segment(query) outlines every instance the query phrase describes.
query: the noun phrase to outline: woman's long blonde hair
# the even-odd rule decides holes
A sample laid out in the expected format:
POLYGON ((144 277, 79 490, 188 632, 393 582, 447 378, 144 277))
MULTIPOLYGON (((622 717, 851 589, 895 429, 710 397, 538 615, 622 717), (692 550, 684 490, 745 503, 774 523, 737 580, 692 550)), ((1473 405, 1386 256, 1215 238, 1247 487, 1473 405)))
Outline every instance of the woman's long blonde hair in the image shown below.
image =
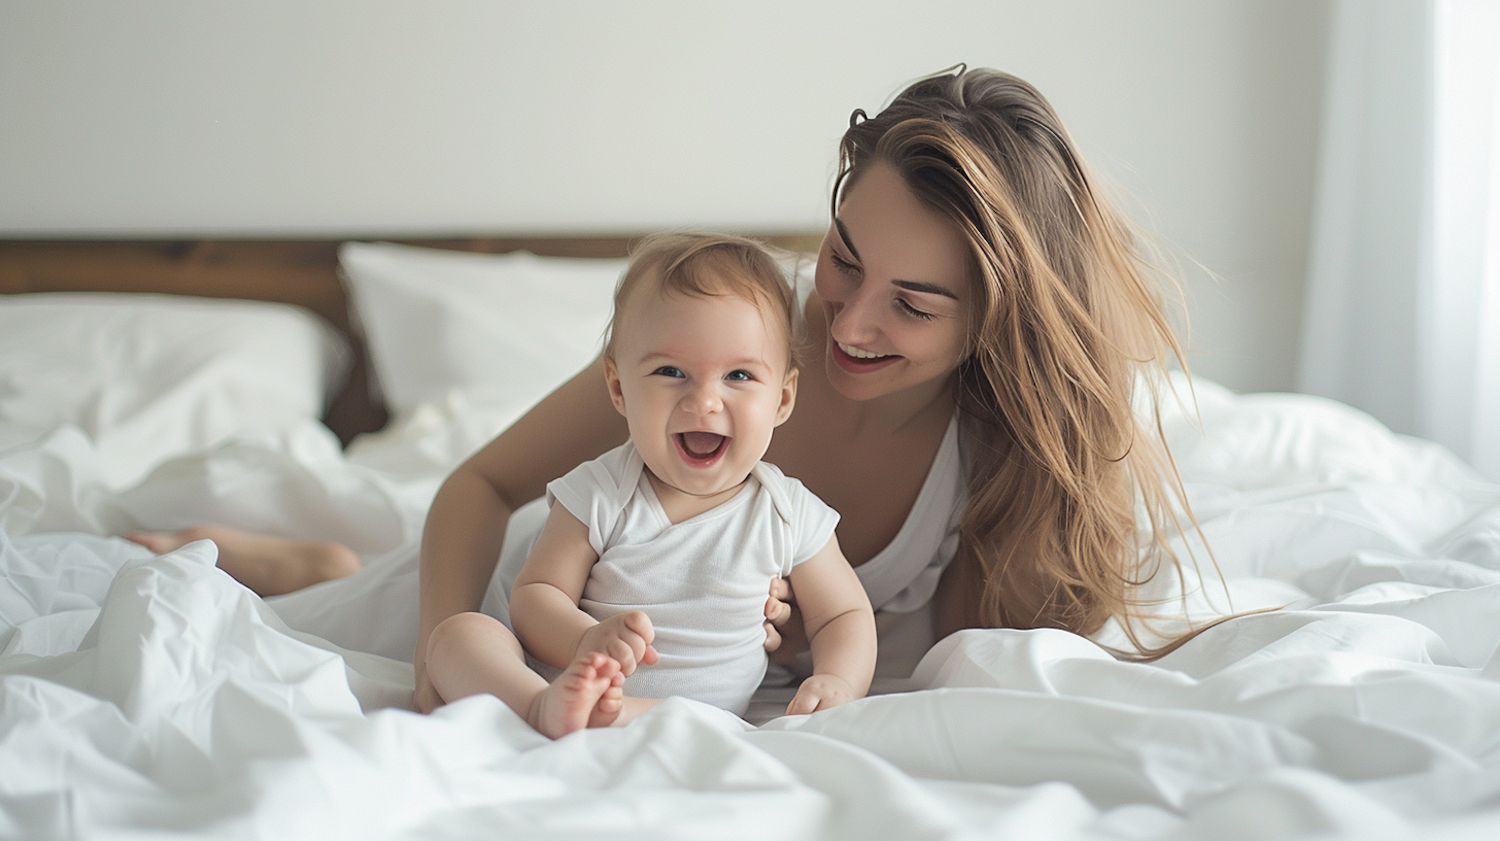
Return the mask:
POLYGON ((1139 252, 1134 232, 1103 200, 1053 108, 1030 83, 996 70, 959 68, 912 84, 874 118, 856 110, 842 140, 832 205, 873 163, 892 166, 917 197, 953 221, 971 246, 974 268, 970 355, 957 372, 956 395, 964 427, 969 499, 961 521, 956 573, 966 582, 965 626, 1062 629, 1088 634, 1118 616, 1137 649, 1146 651, 1130 620, 1144 612, 1132 589, 1158 570, 1162 558, 1179 563, 1162 536, 1184 494, 1158 430, 1144 430, 1132 406, 1145 363, 1184 362, 1151 270, 1139 252), (1142 534, 1135 513, 1138 493, 1149 516, 1150 534, 1142 534))

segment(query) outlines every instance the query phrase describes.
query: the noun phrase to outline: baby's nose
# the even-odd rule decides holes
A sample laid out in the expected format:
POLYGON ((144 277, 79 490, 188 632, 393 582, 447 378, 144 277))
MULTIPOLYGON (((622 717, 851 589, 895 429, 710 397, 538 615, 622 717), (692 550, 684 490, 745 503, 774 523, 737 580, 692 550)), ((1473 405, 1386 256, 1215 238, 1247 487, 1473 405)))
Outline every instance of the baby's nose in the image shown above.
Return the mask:
POLYGON ((723 405, 722 400, 717 388, 712 385, 706 385, 692 390, 684 399, 681 404, 683 409, 689 412, 697 414, 710 414, 721 410, 723 405))

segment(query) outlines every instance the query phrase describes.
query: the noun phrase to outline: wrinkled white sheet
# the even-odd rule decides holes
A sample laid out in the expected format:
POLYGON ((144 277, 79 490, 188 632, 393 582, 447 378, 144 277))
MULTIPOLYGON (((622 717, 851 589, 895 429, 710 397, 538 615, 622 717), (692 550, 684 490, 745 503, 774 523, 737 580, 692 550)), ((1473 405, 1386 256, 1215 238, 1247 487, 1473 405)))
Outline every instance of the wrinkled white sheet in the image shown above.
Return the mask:
MULTIPOLYGON (((133 837, 156 834, 249 838, 550 836, 824 838, 963 837, 1075 838, 1500 837, 1500 489, 1483 483, 1434 445, 1393 436, 1363 416, 1326 401, 1283 395, 1236 396, 1200 381, 1201 430, 1174 414, 1166 425, 1234 607, 1288 606, 1217 625, 1154 665, 1118 662, 1090 640, 1059 632, 967 631, 940 642, 907 681, 882 680, 883 694, 810 717, 776 719, 756 728, 702 704, 672 700, 629 727, 543 740, 493 698, 471 698, 425 718, 408 712, 409 665, 334 645, 402 654, 402 625, 415 615, 411 543, 442 468, 478 442, 437 409, 422 428, 388 433, 345 456, 317 429, 233 443, 168 462, 133 489, 105 491, 86 438, 68 429, 0 459, 0 837, 133 837), (367 558, 367 573, 267 604, 212 567, 216 549, 205 541, 160 558, 102 534, 207 521, 348 540, 367 558), (332 606, 321 619, 333 642, 286 628, 316 622, 315 597, 332 606)), ((1190 573, 1188 608, 1203 616, 1228 603, 1205 555, 1206 585, 1190 573)), ((1149 585, 1170 595, 1174 578, 1149 585)))

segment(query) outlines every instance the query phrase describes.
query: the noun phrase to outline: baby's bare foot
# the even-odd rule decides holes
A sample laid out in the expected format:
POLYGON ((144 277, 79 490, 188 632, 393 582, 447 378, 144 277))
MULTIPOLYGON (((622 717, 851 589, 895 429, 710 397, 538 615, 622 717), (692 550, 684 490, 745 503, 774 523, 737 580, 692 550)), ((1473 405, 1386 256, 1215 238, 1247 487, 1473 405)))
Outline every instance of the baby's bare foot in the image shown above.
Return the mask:
POLYGON ((591 712, 587 726, 591 728, 610 726, 615 723, 622 711, 624 706, 623 683, 625 676, 617 671, 611 679, 611 683, 591 712))
POLYGON ((194 527, 171 533, 136 532, 126 535, 126 539, 144 546, 159 554, 174 551, 191 542, 203 539, 213 540, 219 550, 217 566, 261 596, 279 595, 301 589, 316 583, 353 574, 362 568, 358 556, 346 546, 334 543, 294 540, 222 527, 194 527))
POLYGON ((617 661, 596 652, 579 655, 564 672, 533 699, 527 718, 532 727, 542 734, 554 739, 587 727, 602 727, 610 725, 618 716, 623 704, 622 693, 623 678, 617 661))

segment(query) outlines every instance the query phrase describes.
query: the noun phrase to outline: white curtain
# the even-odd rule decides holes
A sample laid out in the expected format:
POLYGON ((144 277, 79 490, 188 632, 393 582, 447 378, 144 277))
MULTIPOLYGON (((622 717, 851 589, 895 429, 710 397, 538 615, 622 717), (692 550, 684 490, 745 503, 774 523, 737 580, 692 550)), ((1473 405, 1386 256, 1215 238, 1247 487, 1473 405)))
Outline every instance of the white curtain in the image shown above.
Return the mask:
POLYGON ((1440 441, 1494 480, 1500 480, 1500 2, 1488 0, 1337 0, 1334 9, 1298 383, 1299 390, 1340 399, 1372 414, 1394 429, 1440 441))

